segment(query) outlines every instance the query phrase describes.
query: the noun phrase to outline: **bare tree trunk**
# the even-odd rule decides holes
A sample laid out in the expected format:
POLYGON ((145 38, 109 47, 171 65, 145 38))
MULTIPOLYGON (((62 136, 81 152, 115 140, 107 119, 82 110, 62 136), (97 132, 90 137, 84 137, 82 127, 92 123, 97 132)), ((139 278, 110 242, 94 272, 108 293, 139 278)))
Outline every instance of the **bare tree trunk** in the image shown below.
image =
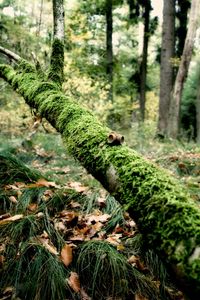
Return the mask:
POLYGON ((42 21, 43 7, 43 3, 44 5, 43 1, 45 0, 41 0, 40 7, 40 12, 38 24, 38 28, 36 32, 36 36, 39 36, 40 34, 42 21))
POLYGON ((113 25, 112 6, 112 0, 107 0, 106 3, 106 46, 107 64, 107 70, 108 80, 110 85, 109 94, 109 101, 110 99, 113 103, 113 45, 112 41, 113 29, 113 25))
POLYGON ((149 28, 150 16, 151 2, 148 0, 144 8, 144 30, 143 45, 143 49, 141 65, 140 70, 140 119, 143 123, 145 119, 145 113, 146 93, 146 87, 147 67, 148 52, 149 34, 149 28))
POLYGON ((196 124, 197 132, 197 136, 196 140, 198 145, 200 145, 200 70, 198 74, 199 75, 198 78, 197 92, 196 105, 196 124))
POLYGON ((168 0, 164 1, 163 14, 162 36, 161 55, 161 59, 160 82, 160 91, 159 110, 158 129, 157 127, 158 136, 165 137, 167 132, 169 112, 171 94, 173 87, 173 71, 172 58, 174 57, 175 29, 175 0, 168 0))
POLYGON ((198 22, 200 6, 200 0, 192 0, 190 13, 189 18, 188 29, 184 46, 183 54, 181 60, 178 72, 176 78, 170 104, 169 119, 168 127, 167 132, 168 136, 177 139, 179 131, 180 115, 180 108, 182 93, 185 81, 187 76, 190 63, 192 57, 192 53, 194 45, 194 43, 198 22))

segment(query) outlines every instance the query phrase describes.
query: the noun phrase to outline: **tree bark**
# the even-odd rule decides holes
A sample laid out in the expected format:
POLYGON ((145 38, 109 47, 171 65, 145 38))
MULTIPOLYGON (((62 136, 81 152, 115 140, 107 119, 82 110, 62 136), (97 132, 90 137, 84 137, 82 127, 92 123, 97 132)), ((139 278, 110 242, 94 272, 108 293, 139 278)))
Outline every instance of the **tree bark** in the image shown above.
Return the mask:
POLYGON ((147 67, 148 52, 149 34, 150 36, 149 30, 150 14, 151 6, 151 2, 148 0, 144 8, 144 28, 143 45, 143 49, 141 65, 140 70, 140 117, 142 122, 144 122, 145 118, 145 113, 146 95, 146 87, 147 67))
POLYGON ((21 59, 16 72, 10 65, 0 65, 0 76, 10 83, 12 87, 22 95, 29 106, 36 109, 42 117, 44 117, 61 133, 67 149, 109 192, 119 201, 135 220, 149 247, 153 247, 160 257, 164 258, 177 281, 182 287, 191 299, 199 299, 200 295, 200 210, 190 198, 183 186, 179 185, 177 181, 160 168, 143 158, 136 152, 123 145, 109 143, 110 129, 104 126, 88 111, 82 108, 73 100, 63 94, 55 82, 43 81, 39 78, 34 66, 21 59))
POLYGON ((192 0, 191 4, 191 8, 189 18, 188 29, 185 41, 184 48, 180 64, 176 78, 170 104, 169 115, 169 120, 167 132, 168 136, 175 139, 178 137, 179 130, 180 116, 180 108, 182 93, 184 85, 188 72, 193 50, 195 37, 197 28, 199 15, 200 5, 200 0, 192 0))
POLYGON ((112 6, 112 0, 106 0, 106 47, 107 65, 107 70, 108 80, 110 85, 109 94, 109 101, 110 99, 112 103, 113 101, 113 45, 112 41, 113 29, 113 25, 112 6))
POLYGON ((197 136, 196 140, 198 145, 200 145, 200 70, 198 73, 198 82, 197 91, 196 106, 196 124, 197 132, 197 136))
POLYGON ((159 113, 158 126, 157 131, 160 136, 165 137, 167 132, 169 114, 169 110, 171 94, 173 87, 173 69, 172 58, 174 57, 175 29, 175 0, 169 0, 165 1, 164 0, 163 15, 162 35, 161 56, 160 82, 160 92, 159 109, 159 113))

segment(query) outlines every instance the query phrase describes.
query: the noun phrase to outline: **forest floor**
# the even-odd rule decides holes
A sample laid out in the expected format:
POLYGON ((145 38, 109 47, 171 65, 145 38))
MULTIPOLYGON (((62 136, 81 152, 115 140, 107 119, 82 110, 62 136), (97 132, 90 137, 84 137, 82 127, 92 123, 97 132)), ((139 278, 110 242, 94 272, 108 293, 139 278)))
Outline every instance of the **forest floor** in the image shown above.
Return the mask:
MULTIPOLYGON (((45 224, 34 235, 37 239, 37 245, 43 246, 49 254, 58 258, 60 263, 69 271, 64 276, 68 278, 66 282, 70 291, 66 299, 134 299, 138 300, 169 299, 184 299, 182 293, 175 288, 173 284, 169 283, 165 271, 162 271, 157 256, 150 251, 148 255, 143 253, 142 246, 133 246, 132 241, 139 236, 136 224, 120 206, 101 186, 98 182, 67 153, 59 134, 51 130, 47 134, 40 123, 28 133, 21 134, 19 130, 11 127, 9 132, 2 130, 0 136, 0 153, 9 159, 9 155, 16 157, 30 168, 40 172, 34 179, 26 180, 17 179, 13 173, 13 181, 5 180, 1 186, 1 201, 6 198, 10 204, 0 205, 0 227, 8 226, 19 220, 24 220, 33 216, 39 219, 47 215, 56 232, 52 233, 45 224), (102 268, 109 269, 103 262, 102 250, 116 259, 109 261, 110 271, 106 272, 102 268), (130 271, 128 265, 126 270, 120 270, 118 266, 124 264, 126 260, 136 272, 130 271), (135 278, 135 287, 131 290, 129 280, 123 277, 127 271, 127 277, 135 278), (63 239, 59 242, 50 236, 57 234, 63 239), (96 255, 92 267, 88 256, 96 255), (108 289, 109 276, 113 277, 114 283, 109 283, 109 293, 108 289), (32 196, 27 196, 27 190, 31 190, 32 196), (93 244, 84 244, 88 241, 93 241, 93 244), (19 201, 25 201, 22 206, 19 201), (108 244, 102 245, 102 240, 108 244), (91 270, 84 272, 90 266, 91 270), (72 262, 76 256, 76 263, 72 262), (102 266, 98 265, 101 259, 102 266)), ((127 132, 128 144, 148 159, 165 169, 180 180, 188 189, 195 202, 200 202, 200 148, 194 143, 186 143, 169 141, 164 143, 157 141, 152 137, 147 137, 145 131, 137 135, 133 129, 127 132)), ((14 283, 16 279, 11 278, 5 278, 4 286, 0 286, 0 299, 23 299, 24 291, 21 285, 18 292, 14 283)), ((16 240, 13 229, 7 229, 6 233, 0 236, 0 268, 4 273, 4 268, 11 271, 5 249, 10 242, 9 231, 16 240)), ((59 294, 51 289, 42 299, 48 299, 49 295, 53 299, 62 299, 62 290, 59 294)), ((42 283, 39 283, 40 288, 35 288, 35 294, 27 294, 27 299, 35 299, 34 295, 42 291, 42 283)), ((21 243, 17 248, 17 259, 22 256, 21 243)), ((19 285, 24 278, 17 273, 19 285)), ((31 240, 33 246, 33 238, 30 234, 27 239, 31 240)), ((33 286, 28 286, 27 290, 34 290, 33 286)), ((61 280, 49 278, 51 285, 53 280, 61 280)), ((5 163, 0 158, 0 164, 5 163)))

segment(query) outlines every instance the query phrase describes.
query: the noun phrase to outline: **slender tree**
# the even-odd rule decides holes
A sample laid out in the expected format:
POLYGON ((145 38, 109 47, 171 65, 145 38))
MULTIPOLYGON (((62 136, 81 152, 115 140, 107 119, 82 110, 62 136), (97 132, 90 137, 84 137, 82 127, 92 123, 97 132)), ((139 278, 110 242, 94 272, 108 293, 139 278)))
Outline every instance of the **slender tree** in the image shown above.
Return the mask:
POLYGON ((147 69, 148 49, 149 40, 150 32, 150 17, 151 5, 151 1, 149 0, 147 0, 143 8, 144 10, 143 16, 144 22, 143 44, 142 61, 141 60, 140 70, 140 117, 142 122, 144 121, 145 117, 145 113, 146 93, 146 87, 147 69))
POLYGON ((110 86, 109 93, 109 101, 110 99, 113 103, 113 44, 112 40, 113 32, 113 16, 112 11, 113 7, 112 0, 106 0, 106 48, 107 66, 107 73, 110 86))
POLYGON ((196 106, 196 121, 197 135, 197 139, 196 137, 197 144, 199 144, 200 146, 200 71, 199 69, 198 76, 197 92, 196 104, 195 102, 196 106))
POLYGON ((171 97, 169 113, 169 119, 167 133, 169 137, 173 138, 177 138, 179 132, 180 114, 180 110, 181 98, 185 80, 187 76, 192 55, 196 33, 198 22, 200 6, 200 0, 192 0, 191 5, 190 15, 189 16, 188 29, 184 46, 184 48, 174 86, 172 95, 171 97))
POLYGON ((190 0, 177 0, 176 11, 176 19, 178 20, 178 24, 176 28, 176 42, 175 53, 177 57, 181 57, 181 56, 183 52, 185 40, 187 32, 188 15, 188 11, 191 5, 190 0))
POLYGON ((161 53, 161 57, 160 80, 160 90, 159 109, 159 113, 158 126, 157 130, 160 137, 165 137, 167 133, 169 113, 170 102, 171 94, 173 87, 173 69, 172 58, 174 57, 175 35, 175 0, 167 0, 169 1, 164 1, 163 12, 162 38, 161 53))

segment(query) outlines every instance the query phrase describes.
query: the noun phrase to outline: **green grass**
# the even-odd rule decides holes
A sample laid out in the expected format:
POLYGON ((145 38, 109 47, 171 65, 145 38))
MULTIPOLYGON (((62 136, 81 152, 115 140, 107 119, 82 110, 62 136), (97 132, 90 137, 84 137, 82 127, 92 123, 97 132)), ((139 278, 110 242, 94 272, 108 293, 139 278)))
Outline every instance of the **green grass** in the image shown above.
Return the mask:
MULTIPOLYGON (((6 142, 2 137, 2 151, 0 155, 0 214, 8 212, 15 214, 24 213, 24 219, 0 226, 0 243, 7 243, 4 253, 6 257, 5 272, 1 270, 2 280, 0 286, 0 294, 6 286, 15 286, 18 297, 24 299, 80 299, 67 284, 66 279, 69 275, 70 270, 78 272, 82 288, 91 296, 92 300, 105 299, 109 297, 119 297, 124 300, 133 299, 135 294, 141 295, 150 300, 157 300, 172 299, 169 290, 176 294, 177 290, 172 283, 164 265, 153 250, 145 248, 145 242, 139 233, 131 237, 122 237, 121 241, 124 246, 124 250, 119 250, 114 246, 103 240, 99 241, 94 239, 99 235, 94 236, 93 240, 87 242, 81 241, 77 242, 73 255, 73 263, 66 269, 57 256, 53 255, 42 245, 34 239, 45 231, 53 244, 59 252, 66 241, 67 235, 55 229, 54 221, 62 210, 70 210, 71 201, 80 203, 80 207, 74 208, 78 215, 92 214, 96 210, 111 215, 111 219, 102 228, 106 235, 114 232, 116 225, 126 229, 126 222, 123 209, 115 199, 109 195, 105 196, 105 206, 99 207, 97 201, 102 193, 100 184, 86 173, 80 165, 65 152, 60 136, 54 133, 48 135, 38 131, 32 138, 31 148, 24 148, 21 143, 22 139, 14 138, 14 143, 6 142), (59 184, 60 188, 38 187, 25 187, 20 189, 20 195, 14 190, 5 190, 4 186, 21 181, 27 183, 36 181, 46 176, 50 181, 54 181, 59 184), (83 185, 89 187, 89 192, 80 193, 72 189, 66 189, 66 184, 77 180, 83 185), (144 272, 126 261, 132 255, 138 255, 146 268, 144 272), (44 200, 44 193, 50 189, 52 193, 48 200, 44 200), (29 211, 29 205, 34 203, 38 205, 36 211, 29 211), (19 202, 14 205, 8 198, 14 195, 19 202), (159 282, 159 288, 155 285, 155 281, 159 282), (41 218, 36 214, 42 213, 41 218), (37 171, 32 167, 37 166, 37 171), (67 165, 68 171, 64 169, 67 165)), ((178 142, 174 144, 170 141, 163 143, 156 141, 148 131, 141 134, 130 131, 128 135, 130 144, 150 159, 166 168, 186 184, 195 199, 199 200, 198 170, 199 158, 191 158, 188 154, 198 154, 200 149, 192 144, 188 145, 178 142), (187 172, 180 171, 180 163, 185 164, 187 172), (173 160, 176 155, 178 159, 173 160)), ((67 229, 72 231, 77 228, 76 224, 67 229)))

